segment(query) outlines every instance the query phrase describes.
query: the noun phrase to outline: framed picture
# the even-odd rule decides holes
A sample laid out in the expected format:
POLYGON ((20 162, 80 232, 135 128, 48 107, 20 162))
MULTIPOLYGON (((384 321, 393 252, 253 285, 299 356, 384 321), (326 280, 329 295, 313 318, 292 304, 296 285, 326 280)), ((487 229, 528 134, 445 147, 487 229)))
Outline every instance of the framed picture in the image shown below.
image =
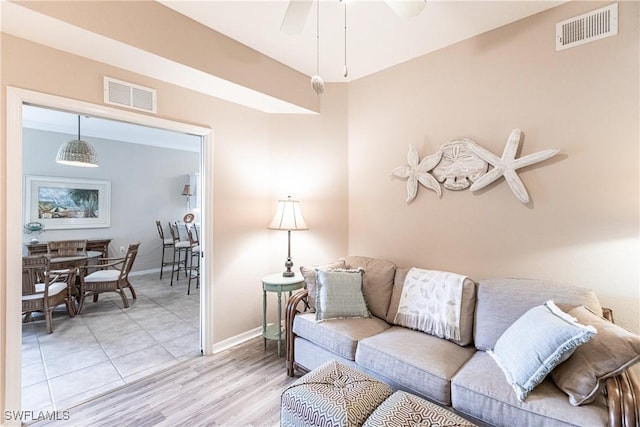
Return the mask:
POLYGON ((25 178, 25 204, 24 209, 25 223, 31 223, 35 222, 43 224, 45 229, 62 229, 110 227, 110 195, 111 185, 110 181, 101 180, 38 176, 27 176, 25 178))

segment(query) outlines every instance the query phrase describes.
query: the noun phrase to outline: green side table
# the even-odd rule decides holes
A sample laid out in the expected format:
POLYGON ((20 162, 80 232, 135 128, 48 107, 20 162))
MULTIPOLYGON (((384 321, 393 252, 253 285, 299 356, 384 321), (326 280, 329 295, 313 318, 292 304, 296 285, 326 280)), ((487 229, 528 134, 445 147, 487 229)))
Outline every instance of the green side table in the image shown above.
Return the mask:
POLYGON ((283 277, 281 272, 265 276, 262 280, 263 294, 263 331, 264 347, 266 351, 266 343, 267 339, 272 340, 277 340, 277 348, 278 358, 281 354, 281 342, 284 338, 282 327, 282 309, 281 305, 283 292, 289 292, 289 298, 292 294, 292 291, 302 289, 305 285, 304 279, 300 273, 295 273, 294 277, 283 277), (278 322, 275 324, 267 324, 267 292, 276 292, 278 300, 277 304, 278 322))

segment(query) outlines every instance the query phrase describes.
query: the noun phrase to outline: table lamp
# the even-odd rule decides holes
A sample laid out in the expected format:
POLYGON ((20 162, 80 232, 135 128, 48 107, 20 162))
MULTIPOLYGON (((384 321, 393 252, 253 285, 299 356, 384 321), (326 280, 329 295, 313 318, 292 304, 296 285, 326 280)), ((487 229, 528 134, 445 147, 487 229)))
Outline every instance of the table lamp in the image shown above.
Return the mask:
POLYGON ((291 257, 291 243, 291 231, 303 230, 307 230, 308 228, 304 220, 300 207, 299 201, 292 200, 290 195, 286 200, 279 200, 276 213, 268 228, 276 230, 286 230, 288 233, 288 255, 285 263, 286 271, 282 272, 283 277, 293 277, 295 273, 291 271, 293 264, 291 257))

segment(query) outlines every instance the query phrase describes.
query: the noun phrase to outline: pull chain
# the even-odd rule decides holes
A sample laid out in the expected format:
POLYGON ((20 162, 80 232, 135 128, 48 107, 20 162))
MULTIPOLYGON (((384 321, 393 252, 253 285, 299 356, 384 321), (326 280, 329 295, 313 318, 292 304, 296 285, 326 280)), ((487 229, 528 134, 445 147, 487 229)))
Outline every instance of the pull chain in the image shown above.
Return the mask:
POLYGON ((344 78, 348 77, 347 56, 347 1, 344 1, 344 78))
POLYGON ((320 28, 319 20, 320 22, 320 0, 317 0, 317 25, 316 32, 317 30, 316 39, 316 52, 317 50, 316 61, 317 65, 316 70, 316 74, 311 78, 311 82, 312 88, 318 96, 324 92, 324 83, 322 79, 319 74, 320 48, 320 42, 319 44, 320 36, 319 32, 320 28))

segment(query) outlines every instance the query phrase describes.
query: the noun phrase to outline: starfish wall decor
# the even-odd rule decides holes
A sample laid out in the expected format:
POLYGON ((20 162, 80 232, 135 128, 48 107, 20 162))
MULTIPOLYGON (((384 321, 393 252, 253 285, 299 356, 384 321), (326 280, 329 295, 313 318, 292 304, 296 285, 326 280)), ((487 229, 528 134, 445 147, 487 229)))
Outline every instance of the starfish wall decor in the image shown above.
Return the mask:
POLYGON ((466 138, 456 139, 445 144, 434 154, 425 158, 421 162, 416 149, 410 145, 407 158, 408 164, 394 169, 391 175, 400 178, 407 179, 407 204, 416 197, 419 183, 437 193, 441 197, 440 183, 444 183, 444 187, 451 190, 462 190, 469 188, 471 192, 479 191, 503 176, 516 197, 524 204, 529 203, 529 195, 516 170, 548 159, 558 154, 559 150, 544 150, 518 158, 516 156, 522 134, 519 129, 513 129, 506 144, 501 158, 480 146, 473 140, 466 138))

